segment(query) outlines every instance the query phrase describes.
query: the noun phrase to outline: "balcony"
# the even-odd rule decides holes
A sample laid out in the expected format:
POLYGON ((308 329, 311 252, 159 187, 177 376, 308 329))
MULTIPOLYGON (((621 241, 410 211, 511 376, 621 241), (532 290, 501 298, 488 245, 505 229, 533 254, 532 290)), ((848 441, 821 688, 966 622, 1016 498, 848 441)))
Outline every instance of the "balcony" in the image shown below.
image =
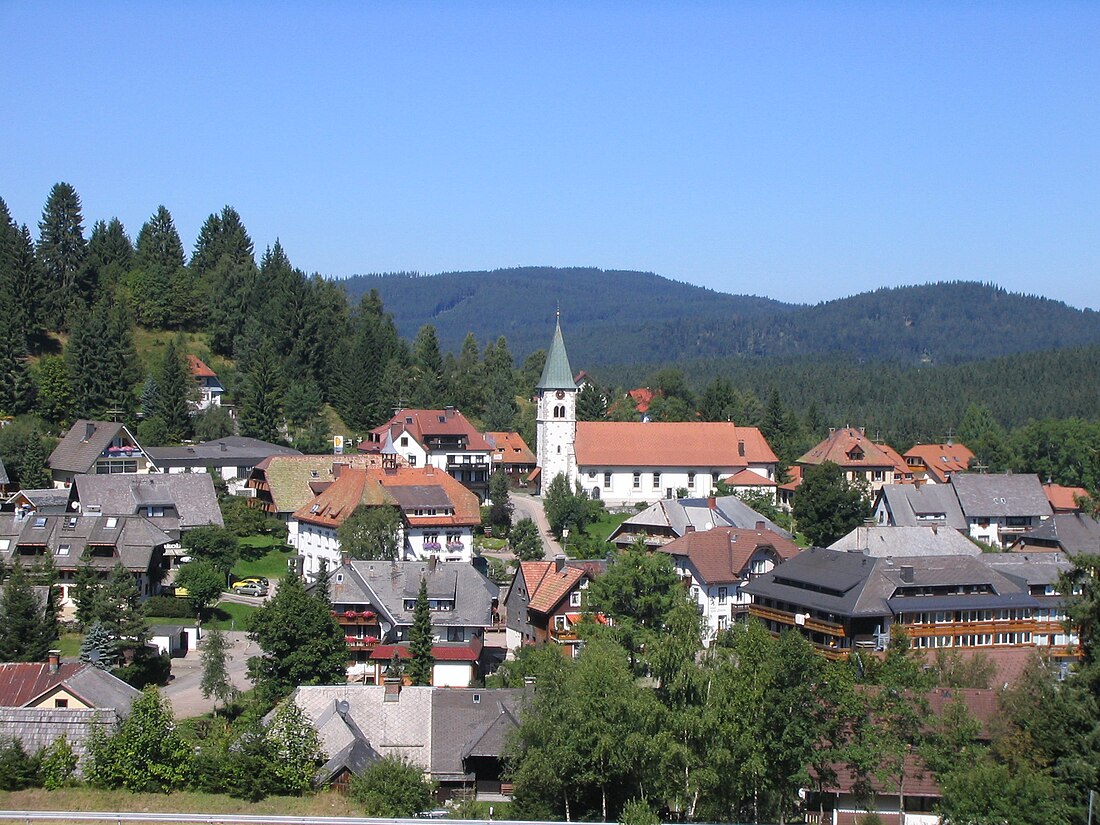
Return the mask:
POLYGON ((463 550, 465 545, 460 541, 446 542, 446 550, 453 552, 459 552, 463 550))
POLYGON ((806 616, 804 622, 796 622, 795 614, 788 612, 753 604, 749 609, 749 614, 765 620, 769 620, 793 627, 798 626, 827 635, 842 638, 847 635, 844 626, 838 623, 821 620, 806 616))
POLYGON ((345 636, 345 643, 350 651, 359 651, 372 649, 378 645, 380 640, 376 637, 363 637, 345 636))
POLYGON ((344 626, 374 626, 378 624, 377 614, 372 611, 352 611, 351 610, 342 612, 336 611, 331 611, 331 615, 336 619, 339 625, 344 626))

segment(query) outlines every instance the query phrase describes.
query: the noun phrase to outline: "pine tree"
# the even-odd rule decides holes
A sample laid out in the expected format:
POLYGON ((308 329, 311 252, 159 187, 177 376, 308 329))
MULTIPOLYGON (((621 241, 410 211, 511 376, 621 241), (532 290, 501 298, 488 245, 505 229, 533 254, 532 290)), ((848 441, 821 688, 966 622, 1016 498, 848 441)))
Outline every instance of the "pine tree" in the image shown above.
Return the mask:
POLYGON ((56 616, 49 613, 48 607, 35 591, 35 584, 17 559, 9 571, 0 600, 0 616, 3 620, 0 624, 0 662, 40 662, 45 660, 50 649, 57 636, 56 616))
POLYGON ((113 296, 122 279, 131 268, 133 259, 133 245, 120 220, 116 217, 109 222, 98 221, 94 224, 88 244, 88 266, 94 272, 100 295, 113 296))
POLYGON ((95 622, 88 629, 81 643, 79 656, 80 662, 89 663, 101 670, 109 670, 113 663, 113 643, 109 631, 101 622, 95 622))
POLYGON ((435 328, 431 325, 425 325, 419 332, 413 346, 416 381, 411 402, 414 407, 431 409, 441 406, 446 392, 444 377, 444 367, 435 328))
POLYGON ((407 673, 413 685, 422 686, 431 685, 434 666, 434 659, 432 651, 433 635, 427 593, 426 577, 422 577, 414 608, 412 625, 409 634, 409 648, 410 656, 407 673))
POLYGON ((182 326, 179 312, 188 312, 194 297, 189 289, 190 275, 185 268, 185 255, 183 246, 169 211, 162 204, 150 219, 142 227, 138 236, 132 270, 127 276, 127 286, 134 303, 135 314, 140 323, 159 328, 182 326), (183 286, 184 295, 177 294, 183 286))
POLYGON ((39 225, 40 234, 37 249, 37 256, 43 268, 50 298, 47 321, 53 329, 66 329, 68 315, 78 307, 88 305, 93 297, 96 285, 91 279, 87 263, 87 245, 83 233, 83 221, 80 199, 74 188, 66 183, 58 183, 52 188, 39 225))
POLYGON ((167 440, 174 442, 182 441, 190 436, 192 427, 190 409, 188 401, 194 392, 194 384, 187 366, 182 347, 183 343, 171 338, 161 360, 159 372, 156 377, 157 394, 154 415, 162 423, 167 440))
POLYGON ((217 706, 220 701, 223 708, 229 705, 236 697, 238 692, 230 680, 227 667, 227 656, 228 646, 226 636, 218 628, 212 628, 207 631, 201 658, 202 666, 201 691, 204 698, 213 698, 215 715, 217 711, 217 706))
POLYGON ((52 476, 46 465, 46 458, 42 440, 37 429, 33 429, 27 440, 19 470, 20 486, 25 489, 47 489, 52 487, 52 476))
POLYGON ((278 358, 270 342, 265 340, 246 367, 240 395, 239 428, 241 435, 271 442, 279 441, 282 437, 283 415, 282 409, 284 386, 282 371, 278 358))

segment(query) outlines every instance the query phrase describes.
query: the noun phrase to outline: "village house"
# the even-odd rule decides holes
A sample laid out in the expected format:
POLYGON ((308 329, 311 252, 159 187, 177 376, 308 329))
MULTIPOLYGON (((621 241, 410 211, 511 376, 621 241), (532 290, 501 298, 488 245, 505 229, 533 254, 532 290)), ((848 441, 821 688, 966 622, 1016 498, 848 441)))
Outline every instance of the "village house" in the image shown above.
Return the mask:
MULTIPOLYGON (((274 518, 286 523, 296 511, 330 486, 340 471, 347 468, 360 469, 382 466, 383 458, 381 454, 352 454, 339 456, 319 455, 274 455, 258 462, 249 475, 244 493, 249 496, 249 503, 274 518)), ((408 466, 399 455, 396 459, 397 466, 408 466)))
POLYGON ((1082 511, 1082 502, 1086 502, 1091 498, 1088 492, 1084 487, 1065 486, 1053 483, 1048 480, 1042 487, 1054 514, 1060 514, 1077 513, 1082 511))
POLYGON ((529 477, 537 465, 536 456, 517 432, 486 432, 483 436, 492 449, 492 471, 503 470, 514 488, 527 486, 529 477))
POLYGON ((609 536, 608 541, 620 548, 628 547, 640 538, 651 548, 656 548, 682 536, 698 531, 706 531, 720 527, 733 527, 741 529, 753 529, 762 521, 764 528, 786 539, 791 539, 790 533, 752 509, 735 495, 715 497, 662 500, 623 521, 609 536))
POLYGON ((915 650, 1025 648, 1042 651, 1054 659, 1073 660, 1077 653, 1077 635, 1064 632, 1061 597, 1051 583, 1055 570, 1069 570, 1070 564, 1063 558, 1026 558, 1007 567, 997 564, 998 554, 884 558, 812 547, 744 586, 753 599, 748 613, 762 621, 773 633, 796 628, 825 655, 836 660, 863 651, 885 651, 893 628, 902 627, 915 650))
POLYGON ((341 525, 359 507, 390 507, 399 512, 400 524, 397 539, 401 559, 410 560, 470 561, 473 557, 473 529, 480 524, 480 509, 476 496, 447 473, 432 466, 353 469, 336 465, 334 481, 295 511, 288 523, 288 542, 302 556, 303 574, 309 579, 315 578, 324 563, 330 570, 341 562, 340 545, 337 533, 341 525))
POLYGON ((90 740, 96 735, 110 735, 129 713, 131 704, 141 693, 112 675, 88 664, 61 663, 58 651, 51 651, 48 663, 0 663, 0 742, 17 739, 29 754, 36 754, 61 739, 68 741, 78 759, 78 776, 81 763, 88 753, 90 740))
POLYGON ((141 473, 157 472, 158 468, 125 425, 113 422, 78 420, 64 436, 47 460, 55 487, 69 487, 78 475, 92 474, 141 473))
POLYGON ((1044 521, 1038 527, 1019 535, 1010 550, 1027 553, 1046 552, 1062 552, 1072 557, 1080 554, 1093 555, 1100 555, 1100 521, 1091 516, 1081 513, 1062 513, 1044 521))
POLYGON ((409 467, 432 466, 447 473, 476 495, 479 501, 486 501, 493 448, 459 411, 452 406, 441 410, 403 409, 398 411, 388 423, 372 430, 358 448, 359 452, 381 454, 389 439, 409 467))
POLYGON ((428 561, 387 562, 346 560, 329 573, 329 592, 334 616, 344 632, 351 658, 348 668, 349 679, 381 684, 393 655, 409 658, 408 639, 421 580, 425 581, 432 623, 434 664, 432 684, 438 687, 465 687, 484 674, 491 651, 485 651, 485 631, 498 623, 498 588, 471 564, 438 562, 433 558, 428 561))
POLYGON ((75 498, 81 511, 106 516, 142 516, 177 541, 185 531, 204 526, 225 526, 211 476, 205 473, 182 475, 152 474, 122 474, 79 476, 74 483, 75 498))
POLYGON ((317 783, 346 791, 351 779, 378 759, 387 757, 405 760, 423 770, 426 777, 437 784, 437 798, 442 803, 461 793, 466 799, 488 794, 490 799, 511 795, 511 786, 503 781, 503 758, 509 735, 518 725, 524 693, 522 689, 450 688, 446 689, 388 684, 381 686, 359 685, 298 687, 288 700, 295 702, 318 733, 323 751, 329 756, 317 775, 317 783))
POLYGON ((39 559, 49 556, 57 570, 60 594, 59 606, 65 611, 73 610, 72 593, 78 569, 86 563, 102 578, 107 578, 116 565, 121 565, 135 577, 139 594, 144 598, 156 594, 167 569, 165 554, 174 539, 148 519, 135 515, 107 516, 94 511, 74 512, 63 515, 43 515, 21 511, 0 514, 0 560, 9 565, 17 560, 24 566, 31 566, 39 559))
POLYGON ((974 454, 964 445, 949 439, 945 444, 916 444, 902 456, 913 475, 912 481, 916 484, 946 484, 954 474, 966 472, 974 458, 974 454))
POLYGON ((879 557, 938 556, 961 555, 977 556, 981 554, 981 548, 956 529, 934 525, 906 526, 883 526, 870 522, 856 527, 846 535, 829 546, 829 549, 858 552, 868 556, 879 557))
POLYGON ((215 441, 164 447, 151 447, 146 451, 161 473, 172 474, 201 473, 213 472, 227 482, 247 479, 257 464, 274 455, 295 456, 302 455, 298 450, 252 438, 236 436, 228 436, 215 441))
POLYGON ((721 480, 747 469, 774 482, 779 461, 757 428, 710 422, 585 422, 576 420, 576 399, 578 392, 568 359, 559 321, 556 327, 542 375, 536 387, 536 424, 539 477, 543 490, 557 475, 564 475, 570 486, 579 483, 586 494, 616 508, 676 497, 681 490, 691 495, 709 495, 721 480))
POLYGON ((837 429, 831 427, 828 437, 800 457, 797 462, 803 469, 829 462, 836 464, 843 470, 845 479, 850 483, 865 483, 873 495, 886 484, 912 483, 914 477, 913 472, 904 459, 888 445, 875 442, 866 436, 863 428, 846 427, 837 429))
POLYGON ((54 514, 64 514, 70 511, 74 495, 73 488, 52 488, 21 490, 12 495, 5 503, 2 509, 9 512, 20 511, 27 513, 37 513, 41 515, 54 514))
POLYGON ((214 406, 221 406, 225 390, 216 373, 195 355, 188 354, 187 359, 189 371, 198 388, 198 398, 191 403, 196 410, 206 410, 214 406))
MULTIPOLYGON (((562 554, 551 561, 522 562, 517 569, 508 591, 504 606, 507 648, 511 652, 524 645, 552 642, 562 646, 572 658, 579 654, 580 644, 577 627, 585 610, 585 597, 589 584, 606 569, 606 560, 567 560, 562 554)), ((593 616, 596 621, 607 622, 602 616, 593 616)))
POLYGON ((1053 515, 1050 504, 1036 475, 1014 475, 958 474, 951 478, 950 483, 958 498, 971 538, 1004 550, 1024 533, 1031 531, 1053 515))
POLYGON ((921 485, 903 484, 883 485, 877 494, 874 503, 873 520, 880 526, 901 527, 929 526, 946 527, 967 533, 967 522, 960 506, 954 487, 949 484, 925 484, 921 485))
POLYGON ((709 644, 718 633, 729 628, 732 623, 747 616, 752 599, 743 589, 744 585, 798 554, 801 550, 791 539, 767 529, 764 521, 758 521, 754 528, 718 527, 709 530, 690 532, 656 549, 671 556, 677 573, 688 587, 692 599, 697 603, 706 628, 703 644, 709 644))

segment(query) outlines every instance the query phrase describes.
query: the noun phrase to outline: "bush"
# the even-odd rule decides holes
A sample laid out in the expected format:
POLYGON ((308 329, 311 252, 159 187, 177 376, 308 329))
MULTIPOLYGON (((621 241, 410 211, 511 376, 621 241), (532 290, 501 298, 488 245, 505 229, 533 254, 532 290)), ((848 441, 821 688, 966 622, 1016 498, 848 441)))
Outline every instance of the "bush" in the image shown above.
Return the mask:
POLYGON ((431 808, 434 800, 434 784, 427 780, 422 769, 406 760, 393 757, 387 757, 374 762, 360 776, 353 779, 349 791, 351 797, 362 809, 367 817, 410 817, 431 808))
POLYGON ((152 596, 144 604, 144 611, 147 616, 189 619, 194 618, 194 613, 187 599, 164 596, 152 596))
POLYGON ((171 670, 170 656, 164 653, 154 653, 151 648, 142 648, 137 651, 133 661, 115 669, 111 674, 136 688, 142 689, 150 685, 166 685, 169 679, 171 670))
POLYGON ((20 740, 12 737, 0 746, 0 790, 9 791, 20 790, 34 786, 37 782, 39 765, 36 757, 28 755, 20 740))
POLYGON ((54 790, 64 787, 71 782, 77 766, 78 760, 72 747, 66 738, 61 736, 40 754, 39 778, 44 788, 48 790, 54 790))
POLYGON ((646 801, 636 798, 627 802, 622 811, 619 820, 624 825, 659 825, 660 819, 646 801))

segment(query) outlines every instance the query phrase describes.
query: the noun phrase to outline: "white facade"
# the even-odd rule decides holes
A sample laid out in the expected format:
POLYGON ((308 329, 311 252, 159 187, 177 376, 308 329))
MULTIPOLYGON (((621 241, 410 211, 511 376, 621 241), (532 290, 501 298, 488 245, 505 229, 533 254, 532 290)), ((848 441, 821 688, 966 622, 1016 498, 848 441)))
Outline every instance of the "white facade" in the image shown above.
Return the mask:
POLYGON ((971 538, 992 546, 1005 549, 1010 545, 1023 533, 1035 528, 1045 519, 1041 517, 1016 517, 991 516, 987 517, 968 517, 968 533, 971 538))
POLYGON ((440 561, 455 562, 471 562, 473 557, 473 539, 472 528, 451 526, 443 527, 430 527, 410 526, 404 532, 404 560, 413 561, 423 561, 435 557, 440 561))
MULTIPOLYGON (((682 578, 690 578, 689 588, 692 599, 697 603, 706 628, 703 641, 708 647, 718 632, 727 629, 739 614, 747 613, 752 597, 741 590, 741 585, 748 582, 728 582, 708 584, 701 579, 697 571, 686 556, 673 556, 676 574, 682 578)), ((750 576, 754 577, 771 571, 775 566, 775 558, 769 551, 756 551, 749 561, 750 576)))
POLYGON ((576 389, 539 390, 537 401, 536 422, 537 434, 537 464, 541 469, 543 491, 557 475, 564 474, 571 488, 578 479, 574 448, 576 437, 576 389))
MULTIPOLYGON (((578 477, 584 491, 592 498, 597 498, 612 506, 634 505, 640 503, 652 503, 661 499, 676 498, 678 490, 686 490, 688 498, 709 496, 720 480, 740 471, 743 467, 728 468, 704 467, 620 467, 580 467, 578 477)), ((773 480, 774 464, 753 465, 749 468, 764 478, 773 480)), ((768 490, 772 488, 763 487, 754 489, 768 490)))

